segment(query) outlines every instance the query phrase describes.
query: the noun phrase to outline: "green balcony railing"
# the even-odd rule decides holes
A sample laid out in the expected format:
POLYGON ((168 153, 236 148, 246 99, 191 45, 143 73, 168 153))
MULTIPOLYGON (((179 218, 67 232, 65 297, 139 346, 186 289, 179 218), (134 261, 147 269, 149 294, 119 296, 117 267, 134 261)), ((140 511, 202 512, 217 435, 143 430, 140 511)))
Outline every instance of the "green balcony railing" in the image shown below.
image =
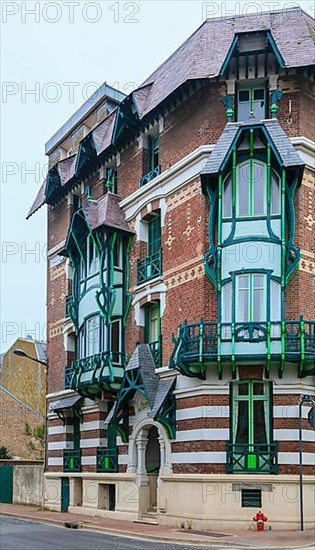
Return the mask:
POLYGON ((141 187, 145 185, 151 181, 159 175, 160 175, 161 171, 161 169, 160 165, 159 165, 139 179, 139 186, 141 187))
POLYGON ((150 348, 155 364, 156 368, 160 368, 162 365, 162 344, 161 337, 159 340, 152 342, 148 344, 150 348))
POLYGON ((63 456, 63 471, 66 472, 81 472, 81 449, 73 450, 68 449, 64 449, 63 456))
POLYGON ((102 448, 97 448, 96 461, 96 466, 97 472, 118 472, 118 453, 117 448, 107 449, 109 448, 102 448))
POLYGON ((187 320, 179 326, 177 337, 173 336, 174 347, 171 355, 170 366, 180 369, 184 374, 193 377, 205 378, 205 365, 210 364, 217 364, 219 369, 219 375, 222 376, 222 363, 230 363, 234 372, 237 361, 250 362, 256 359, 265 361, 268 376, 271 361, 278 363, 281 376, 286 362, 292 362, 298 366, 300 376, 311 373, 315 366, 315 321, 306 321, 302 317, 297 321, 226 323, 205 322, 202 318, 198 323, 188 324, 187 320))
POLYGON ((70 367, 66 367, 64 371, 64 389, 71 389, 71 383, 73 374, 73 370, 71 365, 70 367))
POLYGON ((126 358, 125 354, 118 352, 102 352, 88 357, 75 360, 72 364, 73 375, 71 381, 71 388, 79 392, 80 394, 92 397, 98 394, 101 390, 108 391, 118 391, 126 362, 126 358))
POLYGON ((267 444, 263 443, 259 444, 256 443, 252 445, 246 444, 233 444, 227 441, 227 458, 226 467, 227 473, 261 473, 278 474, 278 442, 274 442, 271 444, 267 444))
POLYGON ((137 284, 140 284, 144 282, 159 276, 162 274, 162 251, 161 247, 158 251, 144 258, 137 261, 137 284))

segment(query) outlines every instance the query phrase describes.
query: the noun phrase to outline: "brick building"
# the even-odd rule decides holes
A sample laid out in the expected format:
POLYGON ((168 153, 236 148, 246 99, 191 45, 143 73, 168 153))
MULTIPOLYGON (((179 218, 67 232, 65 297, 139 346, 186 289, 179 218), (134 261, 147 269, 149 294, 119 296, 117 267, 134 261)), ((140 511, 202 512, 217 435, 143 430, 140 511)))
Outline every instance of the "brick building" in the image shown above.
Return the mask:
MULTIPOLYGON (((298 483, 298 406, 301 394, 314 394, 315 341, 314 60, 314 25, 312 19, 298 8, 265 15, 207 21, 136 90, 126 97, 107 86, 73 116, 46 145, 50 169, 28 216, 44 204, 48 204, 48 431, 46 480, 47 506, 77 512, 188 525, 217 528, 235 523, 246 527, 261 506, 275 528, 296 528, 299 520, 298 483)), ((313 522, 314 439, 305 406, 303 422, 306 526, 313 522)))
POLYGON ((40 450, 32 437, 25 434, 26 422, 32 431, 36 428, 41 427, 45 424, 46 390, 46 377, 45 366, 25 357, 19 357, 12 352, 17 349, 21 349, 29 356, 44 362, 46 361, 46 344, 40 341, 36 341, 31 338, 18 338, 15 342, 2 357, 0 376, 0 447, 5 446, 13 457, 28 459, 36 459, 40 457, 40 450))

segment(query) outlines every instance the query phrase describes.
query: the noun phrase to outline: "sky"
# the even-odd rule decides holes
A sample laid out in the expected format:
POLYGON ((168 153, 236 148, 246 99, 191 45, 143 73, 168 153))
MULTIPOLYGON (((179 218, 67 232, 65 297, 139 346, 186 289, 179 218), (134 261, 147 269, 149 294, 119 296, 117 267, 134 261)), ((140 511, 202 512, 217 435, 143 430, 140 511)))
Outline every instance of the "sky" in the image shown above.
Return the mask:
POLYGON ((46 338, 46 207, 37 212, 28 222, 25 218, 48 168, 44 150, 45 143, 104 81, 128 94, 148 76, 209 17, 222 17, 299 6, 314 17, 314 2, 309 0, 299 2, 275 1, 201 2, 197 0, 160 1, 74 1, 2 1, 1 6, 1 149, 1 264, 1 352, 5 352, 17 338, 28 336, 42 340, 46 338))

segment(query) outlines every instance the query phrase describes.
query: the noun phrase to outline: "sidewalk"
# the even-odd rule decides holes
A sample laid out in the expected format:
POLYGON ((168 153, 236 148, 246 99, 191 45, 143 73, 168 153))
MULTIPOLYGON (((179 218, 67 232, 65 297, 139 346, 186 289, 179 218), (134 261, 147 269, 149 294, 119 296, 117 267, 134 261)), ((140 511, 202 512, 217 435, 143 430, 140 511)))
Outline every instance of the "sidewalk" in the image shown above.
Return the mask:
POLYGON ((249 530, 225 530, 224 533, 205 531, 207 532, 184 530, 166 526, 136 523, 127 521, 85 516, 76 514, 45 511, 40 511, 38 507, 8 504, 0 504, 0 514, 36 521, 40 521, 60 525, 77 522, 81 524, 84 529, 101 531, 108 534, 133 538, 137 538, 167 542, 173 542, 205 546, 209 548, 213 545, 217 548, 240 548, 279 549, 291 549, 314 548, 314 531, 301 532, 297 531, 267 531, 260 533, 249 530))

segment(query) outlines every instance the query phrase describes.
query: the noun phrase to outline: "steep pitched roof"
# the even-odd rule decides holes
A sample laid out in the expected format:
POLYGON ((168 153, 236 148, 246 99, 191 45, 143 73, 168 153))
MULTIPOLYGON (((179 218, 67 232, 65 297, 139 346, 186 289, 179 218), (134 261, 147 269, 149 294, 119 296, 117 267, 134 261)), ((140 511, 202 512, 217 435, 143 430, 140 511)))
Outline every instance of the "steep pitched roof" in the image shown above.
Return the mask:
POLYGON ((244 122, 227 124, 202 170, 201 176, 214 175, 220 171, 221 167, 237 136, 241 131, 254 125, 260 127, 265 128, 271 139, 281 159, 283 166, 287 168, 296 166, 296 167, 305 165, 301 158, 294 148, 290 140, 276 119, 267 120, 262 122, 253 119, 244 122))
POLYGON ((142 86, 153 84, 146 100, 143 116, 155 107, 183 83, 189 80, 217 77, 228 53, 230 47, 236 34, 257 31, 270 31, 273 38, 283 58, 287 68, 313 65, 315 61, 314 46, 314 21, 299 7, 287 10, 281 10, 272 13, 248 15, 244 17, 237 16, 230 18, 208 19, 148 78, 143 82, 142 86))
POLYGON ((82 209, 91 228, 93 230, 103 225, 130 233, 133 233, 126 221, 124 213, 119 205, 121 198, 117 195, 112 193, 108 193, 100 199, 96 201, 94 200, 88 200, 83 204, 82 209))

